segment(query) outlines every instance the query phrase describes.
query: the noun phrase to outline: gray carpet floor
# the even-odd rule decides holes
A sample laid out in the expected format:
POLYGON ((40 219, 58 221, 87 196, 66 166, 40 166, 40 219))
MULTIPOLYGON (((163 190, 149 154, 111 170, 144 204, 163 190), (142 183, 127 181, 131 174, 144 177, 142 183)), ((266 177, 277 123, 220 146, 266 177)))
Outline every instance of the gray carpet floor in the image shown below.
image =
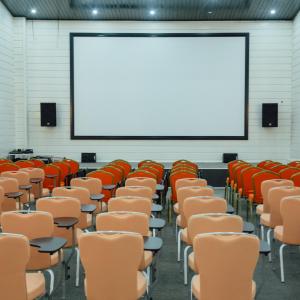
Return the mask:
MULTIPOLYGON (((273 253, 276 253, 272 263, 269 263, 267 257, 261 256, 257 266, 254 279, 257 285, 257 300, 295 300, 300 299, 300 251, 298 247, 287 247, 284 254, 285 262, 285 267, 286 283, 282 284, 280 281, 280 275, 278 251, 279 244, 275 243, 273 253)), ((157 280, 152 289, 152 298, 155 300, 177 300, 190 299, 189 291, 189 287, 183 285, 183 279, 182 264, 176 261, 177 251, 177 245, 175 239, 175 232, 174 221, 173 217, 172 224, 168 224, 160 234, 163 240, 164 244, 157 260, 157 280)), ((71 277, 66 284, 66 299, 74 300, 85 299, 83 285, 83 277, 81 271, 80 287, 75 288, 75 258, 71 259, 71 277)), ((53 299, 61 299, 61 289, 58 289, 53 295, 53 299)), ((223 190, 216 190, 216 195, 223 196, 223 190)), ((166 218, 166 212, 161 216, 166 218)), ((188 275, 191 279, 192 274, 188 275)))

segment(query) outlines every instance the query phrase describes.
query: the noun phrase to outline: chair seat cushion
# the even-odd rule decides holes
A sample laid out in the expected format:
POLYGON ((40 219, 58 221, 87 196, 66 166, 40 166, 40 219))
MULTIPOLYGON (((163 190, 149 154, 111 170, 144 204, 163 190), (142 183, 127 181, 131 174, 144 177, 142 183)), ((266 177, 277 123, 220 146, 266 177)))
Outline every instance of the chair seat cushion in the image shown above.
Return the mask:
POLYGON ((181 222, 181 215, 178 215, 176 218, 176 222, 177 226, 182 227, 181 222))
POLYGON ((194 273, 198 273, 197 267, 195 263, 195 259, 194 252, 193 252, 189 254, 188 259, 188 264, 190 268, 194 273))
POLYGON ((274 230, 274 238, 282 242, 283 242, 283 226, 276 226, 274 230))
POLYGON ((177 203, 176 202, 173 206, 174 213, 179 214, 179 204, 177 203))
POLYGON ((139 269, 142 271, 144 270, 152 263, 153 255, 151 251, 144 251, 144 257, 139 269))
POLYGON ((140 272, 138 272, 137 275, 137 295, 138 293, 137 297, 138 299, 143 298, 141 297, 145 294, 147 287, 147 281, 144 275, 140 272))
POLYGON ((261 215, 262 215, 264 211, 264 207, 263 204, 261 204, 257 206, 256 209, 256 214, 261 215))
POLYGON ((191 245, 191 242, 188 237, 188 233, 187 228, 184 228, 181 233, 181 240, 187 244, 191 245))
POLYGON ((271 225, 271 215, 268 213, 263 213, 260 217, 260 223, 263 225, 270 227, 271 225))
POLYGON ((32 300, 37 298, 45 294, 45 279, 43 274, 41 273, 27 273, 26 276, 27 297, 28 300, 32 300))
MULTIPOLYGON (((200 277, 199 275, 195 275, 192 279, 192 292, 196 299, 200 299, 200 277)), ((253 280, 252 282, 252 299, 255 299, 256 291, 256 284, 253 280)))

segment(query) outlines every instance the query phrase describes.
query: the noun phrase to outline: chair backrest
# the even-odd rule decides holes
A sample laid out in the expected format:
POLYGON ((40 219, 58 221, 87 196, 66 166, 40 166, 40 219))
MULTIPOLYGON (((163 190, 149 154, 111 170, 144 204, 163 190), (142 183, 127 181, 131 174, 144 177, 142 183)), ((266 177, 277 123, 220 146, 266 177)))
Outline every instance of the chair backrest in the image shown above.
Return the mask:
POLYGON ((131 177, 133 178, 128 178, 125 182, 125 186, 136 186, 149 187, 152 191, 152 195, 156 193, 156 187, 157 183, 155 179, 154 178, 144 177, 131 177))
POLYGON ((253 300, 252 289, 252 281, 259 254, 259 240, 256 236, 239 233, 209 233, 207 234, 199 234, 194 239, 193 245, 195 256, 195 261, 199 274, 201 290, 199 299, 204 300, 218 299, 227 300, 253 300))
POLYGON ((147 163, 143 164, 142 168, 147 167, 145 168, 149 167, 151 168, 150 170, 154 169, 158 172, 157 175, 157 181, 160 182, 162 181, 164 174, 164 165, 158 163, 152 162, 151 163, 147 163))
POLYGON ((288 163, 288 166, 296 167, 296 166, 300 165, 300 161, 290 161, 292 162, 288 163))
POLYGON ((41 160, 37 159, 31 159, 30 161, 33 163, 35 168, 41 168, 45 166, 45 162, 41 160))
POLYGON ((128 174, 127 178, 140 177, 146 177, 155 179, 157 183, 157 176, 156 174, 149 171, 149 170, 138 169, 128 174))
POLYGON ((234 176, 233 171, 234 167, 238 166, 245 163, 244 161, 239 160, 236 160, 232 161, 227 164, 229 177, 230 183, 233 179, 234 181, 234 176))
POLYGON ((60 181, 61 185, 67 182, 66 181, 67 176, 71 174, 71 168, 69 164, 62 161, 59 161, 51 163, 56 166, 60 169, 60 181))
POLYGON ((225 199, 217 197, 211 196, 198 196, 194 197, 190 197, 186 198, 183 204, 183 207, 181 217, 181 224, 184 229, 186 227, 191 216, 196 214, 219 213, 226 213, 227 207, 227 203, 225 199))
POLYGON ((129 300, 138 299, 137 286, 137 274, 143 255, 143 239, 141 235, 134 233, 116 233, 94 232, 81 235, 78 240, 81 259, 85 272, 86 279, 85 282, 85 292, 88 299, 99 299, 99 291, 101 291, 101 298, 106 299, 116 299, 129 300))
POLYGON ((124 177, 123 171, 116 167, 116 166, 111 165, 107 165, 103 167, 99 170, 103 170, 105 171, 113 174, 115 179, 118 182, 116 183, 121 183, 124 177))
POLYGON ((66 197, 70 197, 79 199, 81 204, 94 204, 96 203, 91 200, 90 199, 90 193, 88 189, 83 187, 72 186, 68 187, 60 187, 54 188, 52 194, 53 196, 66 197))
POLYGON ((264 205, 263 209, 264 213, 269 213, 270 211, 270 207, 268 197, 269 190, 274 187, 287 186, 292 186, 294 185, 292 181, 290 180, 284 179, 278 178, 280 179, 272 179, 266 180, 261 183, 261 191, 264 205))
MULTIPOLYGON (((0 176, 0 185, 3 189, 4 190, 4 194, 14 192, 18 192, 19 190, 19 185, 17 179, 13 178, 9 178, 0 176)), ((2 211, 9 211, 16 210, 16 202, 9 198, 5 196, 4 199, 4 201, 2 203, 2 211)))
POLYGON ((283 198, 281 202, 281 208, 280 208, 282 216, 283 222, 283 243, 290 244, 299 245, 300 243, 300 217, 299 219, 300 211, 300 193, 298 196, 288 197, 283 198))
POLYGON ((183 187, 178 189, 177 192, 177 199, 179 207, 179 214, 182 214, 183 212, 183 204, 186 198, 190 197, 203 196, 212 196, 214 195, 214 191, 213 189, 208 187, 194 186, 186 186, 188 187, 183 187))
POLYGON ((271 227, 273 228, 276 226, 282 225, 281 203, 283 198, 291 196, 296 196, 300 195, 300 188, 291 186, 282 186, 278 187, 274 187, 269 190, 268 195, 268 200, 270 208, 270 219, 271 227))
POLYGON ((117 212, 110 212, 106 213, 98 214, 96 218, 96 231, 122 231, 135 232, 140 234, 143 236, 149 236, 149 216, 145 213, 122 211, 117 212))
POLYGON ((102 192, 102 184, 101 180, 97 178, 87 177, 77 177, 79 178, 75 178, 71 179, 71 183, 70 181, 71 186, 78 187, 82 187, 88 189, 91 195, 94 194, 98 194, 102 192))
POLYGON ((287 168, 288 166, 283 164, 279 164, 279 165, 274 166, 269 169, 271 171, 279 174, 279 172, 287 168))
POLYGON ((76 175, 78 173, 79 169, 79 164, 78 162, 71 159, 64 159, 63 162, 67 163, 70 167, 70 172, 72 175, 76 175))
POLYGON ((199 214, 193 215, 189 218, 188 223, 187 229, 188 235, 189 240, 192 242, 194 238, 197 234, 215 232, 242 232, 243 228, 243 220, 241 216, 222 213, 209 213, 207 214, 199 214))
MULTIPOLYGON (((81 207, 80 200, 76 198, 68 197, 45 197, 37 200, 36 207, 37 211, 44 211, 50 213, 54 218, 62 218, 66 217, 75 218, 79 220, 81 215, 81 207)), ((68 243, 64 246, 69 248, 72 244, 72 231, 64 228, 60 228, 54 225, 54 231, 53 235, 57 237, 61 237, 66 239, 68 243)))
POLYGON ((17 165, 13 163, 4 163, 0 164, 0 175, 2 172, 9 171, 16 171, 20 169, 21 168, 17 165))
POLYGON ((133 196, 123 196, 119 197, 111 198, 109 202, 108 203, 108 210, 109 212, 118 211, 123 211, 136 212, 145 213, 149 218, 151 214, 152 204, 152 202, 149 198, 133 196))
POLYGON ((234 182, 237 186, 237 190, 238 189, 242 188, 242 179, 241 175, 243 170, 249 167, 251 167, 251 165, 247 163, 242 163, 240 164, 236 166, 238 167, 233 168, 233 175, 234 179, 233 184, 234 182))
POLYGON ((186 165, 191 167, 195 169, 196 170, 198 170, 198 165, 196 163, 183 159, 182 159, 175 161, 172 165, 172 167, 176 167, 178 165, 186 165))
POLYGON ((40 168, 35 167, 33 168, 24 168, 20 169, 20 171, 25 172, 29 174, 30 179, 37 178, 41 179, 41 182, 36 184, 32 184, 32 190, 31 190, 34 195, 35 199, 38 198, 42 196, 42 188, 45 176, 45 174, 44 170, 40 168))
POLYGON ((12 163, 12 161, 8 159, 2 158, 0 158, 0 164, 8 163, 12 163))
POLYGON ((273 161, 269 160, 265 160, 260 162, 257 164, 257 167, 262 168, 267 164, 271 163, 273 161))
POLYGON ((28 239, 25 236, 12 234, 6 234, 0 233, 0 266, 1 264, 0 273, 0 299, 21 299, 27 300, 26 273, 26 266, 28 263, 30 256, 30 248, 28 239))
POLYGON ((262 171, 262 169, 257 167, 250 167, 243 169, 241 172, 241 182, 242 192, 243 196, 244 196, 248 197, 251 192, 252 194, 254 189, 253 185, 252 178, 253 175, 262 171))
MULTIPOLYGON (((50 213, 39 211, 29 212, 19 211, 4 212, 1 217, 1 221, 3 232, 25 235, 29 240, 45 237, 52 237, 54 229, 54 223, 52 215, 50 213)), ((51 258, 49 254, 44 253, 40 253, 36 247, 30 247, 30 259, 27 266, 27 270, 36 270, 46 268, 51 265, 51 258)))
POLYGON ((300 187, 300 172, 298 172, 291 176, 291 180, 293 181, 295 186, 300 187))
POLYGON ((33 167, 35 166, 33 162, 30 160, 18 160, 20 161, 16 161, 15 164, 19 166, 21 168, 33 167))
POLYGON ((279 172, 280 177, 284 179, 291 179, 291 177, 295 174, 300 172, 300 168, 292 167, 288 167, 280 171, 279 172))
POLYGON ((57 166, 52 164, 48 164, 44 166, 43 169, 45 173, 45 179, 43 185, 44 187, 49 189, 51 192, 54 187, 59 187, 60 185, 61 173, 61 169, 57 166), (55 176, 57 177, 52 178, 48 178, 47 175, 55 176))
POLYGON ((114 159, 113 163, 118 165, 122 166, 124 170, 124 173, 125 179, 131 171, 131 166, 129 162, 119 159, 115 160, 114 159))
POLYGON ((5 195, 4 188, 1 186, 0 187, 0 219, 1 221, 2 206, 3 201, 4 203, 5 195))
POLYGON ((153 194, 152 190, 150 187, 140 186, 128 186, 124 187, 121 187, 117 189, 116 193, 116 197, 125 196, 132 196, 143 197, 148 198, 152 200, 153 194))
POLYGON ((196 178, 184 178, 182 179, 178 179, 175 184, 175 188, 177 192, 179 188, 193 186, 207 187, 207 183, 206 179, 196 178))

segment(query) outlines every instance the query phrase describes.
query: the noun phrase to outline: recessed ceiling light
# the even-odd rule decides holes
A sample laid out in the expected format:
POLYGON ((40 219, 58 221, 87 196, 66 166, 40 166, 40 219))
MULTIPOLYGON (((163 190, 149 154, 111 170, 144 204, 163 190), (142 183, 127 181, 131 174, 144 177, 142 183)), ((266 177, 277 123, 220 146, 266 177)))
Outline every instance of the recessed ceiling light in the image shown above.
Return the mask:
POLYGON ((273 10, 270 10, 270 12, 272 15, 276 14, 276 10, 275 9, 271 9, 273 10))
POLYGON ((97 15, 98 14, 98 10, 97 9, 93 9, 92 12, 93 15, 97 15))
POLYGON ((149 14, 150 12, 150 15, 155 15, 156 11, 155 13, 155 10, 150 10, 149 14))
POLYGON ((37 10, 34 8, 32 8, 31 11, 32 14, 36 14, 37 10))
POLYGON ((212 11, 208 11, 208 14, 212 14, 213 12, 212 11))

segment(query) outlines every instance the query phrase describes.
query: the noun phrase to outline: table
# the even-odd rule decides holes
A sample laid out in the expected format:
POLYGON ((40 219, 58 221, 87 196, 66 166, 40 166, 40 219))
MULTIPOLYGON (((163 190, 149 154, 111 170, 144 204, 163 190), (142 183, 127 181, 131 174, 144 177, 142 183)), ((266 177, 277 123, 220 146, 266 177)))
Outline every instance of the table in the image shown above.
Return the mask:
POLYGON ((81 212, 84 213, 92 214, 96 209, 96 206, 92 204, 82 204, 81 207, 81 212))
POLYGON ((76 218, 70 217, 61 217, 59 218, 54 218, 54 224, 55 224, 60 228, 64 228, 68 229, 72 227, 80 221, 76 218))
POLYGON ((112 190, 116 188, 116 185, 114 184, 110 184, 112 185, 104 185, 103 184, 102 189, 107 190, 112 190))
POLYGON ((165 188, 166 187, 162 184, 157 184, 156 187, 156 191, 159 192, 160 204, 164 206, 165 206, 165 201, 163 201, 163 195, 165 188))
POLYGON ((155 229, 160 230, 164 228, 166 224, 166 221, 164 219, 158 218, 150 218, 149 224, 149 228, 151 229, 155 229))
POLYGON ((143 237, 144 241, 144 250, 146 251, 150 251, 157 252, 162 248, 163 242, 161 238, 155 237, 143 237))
POLYGON ((34 247, 38 247, 39 249, 38 251, 41 253, 48 253, 51 255, 57 252, 64 247, 67 242, 67 240, 63 238, 57 237, 48 237, 44 238, 39 238, 31 240, 30 241, 30 246, 34 247))
POLYGON ((161 212, 163 208, 162 207, 161 205, 157 204, 152 204, 152 209, 151 209, 153 213, 160 212, 161 212))
POLYGON ((100 193, 101 194, 92 194, 90 195, 90 199, 93 201, 97 201, 99 203, 100 201, 100 209, 101 209, 100 211, 102 212, 102 200, 104 199, 105 195, 100 193))

